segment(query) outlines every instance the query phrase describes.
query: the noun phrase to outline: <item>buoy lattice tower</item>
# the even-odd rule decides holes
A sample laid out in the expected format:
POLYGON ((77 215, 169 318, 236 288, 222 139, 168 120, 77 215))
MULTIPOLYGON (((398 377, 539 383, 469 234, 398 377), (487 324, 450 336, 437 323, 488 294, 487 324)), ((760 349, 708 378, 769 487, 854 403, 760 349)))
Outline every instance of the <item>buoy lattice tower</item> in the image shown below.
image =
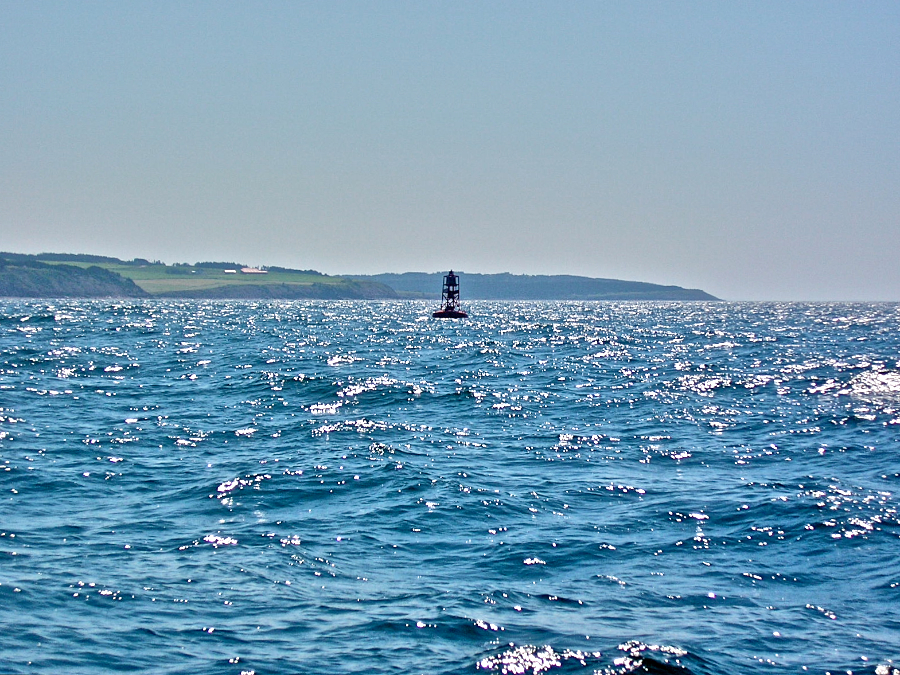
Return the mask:
POLYGON ((448 274, 444 276, 443 281, 441 308, 431 315, 435 318, 467 318, 467 313, 460 308, 459 285, 459 277, 451 269, 448 274))
POLYGON ((442 301, 442 305, 441 309, 447 311, 460 311, 459 284, 459 278, 451 269, 448 274, 444 276, 443 280, 442 301))

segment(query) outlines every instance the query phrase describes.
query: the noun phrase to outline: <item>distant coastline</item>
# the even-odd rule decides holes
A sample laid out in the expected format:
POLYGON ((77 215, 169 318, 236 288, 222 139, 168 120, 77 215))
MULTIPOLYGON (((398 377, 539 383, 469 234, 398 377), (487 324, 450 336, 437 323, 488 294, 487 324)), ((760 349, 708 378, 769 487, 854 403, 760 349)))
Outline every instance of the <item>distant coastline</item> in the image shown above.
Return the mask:
MULTIPOLYGON (((716 301, 720 299, 702 290, 641 282, 567 275, 515 275, 507 273, 492 274, 466 273, 460 272, 463 299, 476 300, 604 300, 614 301, 645 300, 716 301)), ((351 275, 353 279, 378 282, 394 288, 402 297, 433 299, 440 299, 442 273, 389 273, 376 275, 351 275)))
MULTIPOLYGON (((409 298, 436 299, 440 297, 442 272, 365 275, 329 276, 314 270, 301 270, 270 266, 255 267, 234 262, 165 263, 138 258, 127 261, 111 257, 82 254, 45 253, 36 255, 0 252, 0 298, 94 298, 109 297, 132 298, 249 299, 387 299, 409 298)), ((714 301, 719 299, 702 290, 638 282, 564 275, 461 274, 464 300, 689 300, 714 301)))

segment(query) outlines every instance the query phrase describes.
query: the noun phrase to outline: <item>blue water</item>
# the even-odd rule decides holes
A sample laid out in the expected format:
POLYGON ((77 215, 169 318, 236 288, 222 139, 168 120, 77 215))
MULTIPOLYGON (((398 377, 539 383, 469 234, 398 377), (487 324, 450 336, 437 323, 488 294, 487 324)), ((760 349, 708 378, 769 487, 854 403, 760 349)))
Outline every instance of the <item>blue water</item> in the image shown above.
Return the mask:
POLYGON ((0 303, 0 672, 9 673, 550 673, 899 673, 900 664, 900 304, 572 303, 469 303, 470 321, 434 321, 423 303, 310 302, 6 301, 0 303))

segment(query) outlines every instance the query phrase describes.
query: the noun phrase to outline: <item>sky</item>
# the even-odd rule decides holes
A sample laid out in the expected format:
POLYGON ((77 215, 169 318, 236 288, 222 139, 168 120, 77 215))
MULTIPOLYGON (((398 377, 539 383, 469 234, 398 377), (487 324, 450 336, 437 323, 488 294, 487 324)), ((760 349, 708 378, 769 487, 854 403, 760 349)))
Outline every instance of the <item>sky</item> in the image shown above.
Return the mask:
POLYGON ((900 300, 900 3, 808 1, 708 2, 531 1, 163 2, 0 0, 0 251, 75 252, 176 262, 223 261, 313 269, 332 274, 457 270, 486 273, 569 274, 680 285, 734 300, 900 300))

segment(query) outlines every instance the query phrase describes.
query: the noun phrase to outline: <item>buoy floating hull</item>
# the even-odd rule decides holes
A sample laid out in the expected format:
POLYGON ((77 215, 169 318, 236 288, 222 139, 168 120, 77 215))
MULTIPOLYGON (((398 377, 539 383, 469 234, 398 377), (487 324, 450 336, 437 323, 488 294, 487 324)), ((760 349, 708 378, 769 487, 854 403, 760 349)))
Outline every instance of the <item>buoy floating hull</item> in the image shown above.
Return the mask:
POLYGON ((440 310, 433 313, 432 316, 434 318, 468 318, 468 314, 464 311, 460 310, 440 310))

